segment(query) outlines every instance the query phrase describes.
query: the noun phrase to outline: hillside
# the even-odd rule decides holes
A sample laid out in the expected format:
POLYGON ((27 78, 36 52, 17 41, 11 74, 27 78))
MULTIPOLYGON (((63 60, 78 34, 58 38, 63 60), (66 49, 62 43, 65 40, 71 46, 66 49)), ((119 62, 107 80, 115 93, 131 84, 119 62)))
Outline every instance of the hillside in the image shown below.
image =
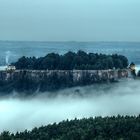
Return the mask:
POLYGON ((136 116, 124 116, 126 117, 120 116, 116 116, 118 117, 104 117, 106 118, 99 117, 79 120, 77 119, 69 121, 69 120, 61 122, 57 124, 55 123, 51 125, 45 126, 43 126, 39 128, 35 128, 31 131, 30 131, 24 130, 26 131, 14 134, 10 134, 10 132, 4 132, 0 135, 0 139, 3 140, 110 140, 139 140, 140 138, 140 116, 134 117, 136 116))

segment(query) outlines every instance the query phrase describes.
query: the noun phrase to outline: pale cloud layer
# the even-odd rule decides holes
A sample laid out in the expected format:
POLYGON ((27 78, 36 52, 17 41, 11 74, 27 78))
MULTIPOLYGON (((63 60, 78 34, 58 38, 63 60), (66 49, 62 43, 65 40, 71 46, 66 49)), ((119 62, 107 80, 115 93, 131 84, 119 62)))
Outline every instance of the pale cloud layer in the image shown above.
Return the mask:
MULTIPOLYGON (((58 96, 51 98, 42 95, 32 98, 28 99, 12 98, 8 99, 8 98, 0 100, 0 132, 4 130, 8 130, 12 132, 21 131, 27 129, 31 130, 34 127, 38 127, 42 125, 46 125, 50 123, 59 122, 68 119, 81 118, 85 118, 99 116, 106 116, 119 115, 117 114, 124 115, 139 115, 140 111, 140 89, 139 84, 140 86, 140 81, 136 81, 130 80, 131 81, 117 83, 113 85, 100 85, 83 87, 79 87, 63 90, 58 91, 58 96), (80 92, 74 92, 77 88, 80 92)), ((49 93, 44 93, 47 94, 49 93)), ((50 93, 53 94, 55 93, 50 93)))
POLYGON ((11 0, 0 0, 0 40, 35 40, 54 41, 58 40, 59 41, 116 41, 140 41, 140 21, 139 17, 140 13, 140 0, 11 0))

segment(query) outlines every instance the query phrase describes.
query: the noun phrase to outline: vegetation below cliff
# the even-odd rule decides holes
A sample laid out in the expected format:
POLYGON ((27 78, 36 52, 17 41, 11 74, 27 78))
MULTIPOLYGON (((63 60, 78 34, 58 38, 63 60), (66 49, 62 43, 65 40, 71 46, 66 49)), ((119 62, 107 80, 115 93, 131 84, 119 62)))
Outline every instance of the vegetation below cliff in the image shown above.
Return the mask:
POLYGON ((51 125, 45 126, 43 126, 39 128, 35 128, 31 131, 24 130, 26 131, 18 133, 14 134, 10 134, 10 132, 5 132, 1 133, 0 138, 2 140, 110 140, 139 140, 140 138, 140 116, 134 117, 136 116, 124 116, 126 117, 120 116, 116 116, 118 117, 104 117, 106 118, 99 117, 79 120, 77 119, 69 121, 64 121, 57 124, 55 123, 51 125))
POLYGON ((69 52, 63 55, 61 55, 54 53, 47 54, 45 57, 36 58, 34 57, 29 57, 29 58, 24 56, 20 58, 17 62, 13 63, 12 65, 16 66, 17 69, 22 69, 39 70, 71 70, 75 69, 82 70, 101 70, 114 69, 112 68, 118 69, 122 69, 127 67, 128 65, 128 59, 124 56, 115 54, 111 55, 100 54, 94 53, 87 53, 83 51, 78 51, 77 53, 71 52, 69 52))

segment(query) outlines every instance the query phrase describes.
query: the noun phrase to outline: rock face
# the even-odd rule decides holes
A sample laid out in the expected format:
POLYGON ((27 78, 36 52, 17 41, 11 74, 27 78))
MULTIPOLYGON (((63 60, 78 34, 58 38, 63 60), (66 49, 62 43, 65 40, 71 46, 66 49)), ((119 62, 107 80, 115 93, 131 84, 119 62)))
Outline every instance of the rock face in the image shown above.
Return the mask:
POLYGON ((0 91, 4 91, 11 92, 12 90, 21 91, 34 91, 38 89, 41 91, 54 90, 63 88, 68 87, 77 86, 90 85, 95 83, 112 82, 117 81, 122 78, 127 78, 129 74, 129 72, 126 68, 125 70, 63 70, 48 70, 44 71, 32 70, 26 70, 6 71, 0 71, 0 91))

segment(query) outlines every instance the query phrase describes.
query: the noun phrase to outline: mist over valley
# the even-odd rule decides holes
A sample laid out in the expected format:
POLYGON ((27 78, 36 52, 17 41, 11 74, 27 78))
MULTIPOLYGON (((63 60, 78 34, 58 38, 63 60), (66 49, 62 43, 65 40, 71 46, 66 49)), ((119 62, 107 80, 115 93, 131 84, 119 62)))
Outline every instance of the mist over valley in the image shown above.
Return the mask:
POLYGON ((81 118, 86 118, 98 116, 115 116, 119 114, 122 115, 138 115, 140 111, 140 101, 139 103, 140 96, 139 87, 140 81, 129 80, 123 82, 111 84, 97 85, 82 87, 78 87, 62 90, 55 93, 52 92, 51 95, 55 94, 57 96, 46 96, 51 93, 40 93, 34 97, 26 98, 21 98, 12 96, 4 98, 0 100, 0 125, 1 123, 0 131, 9 130, 10 132, 23 131, 26 129, 31 130, 32 128, 41 126, 56 122, 60 122, 60 121, 68 119, 81 118))

